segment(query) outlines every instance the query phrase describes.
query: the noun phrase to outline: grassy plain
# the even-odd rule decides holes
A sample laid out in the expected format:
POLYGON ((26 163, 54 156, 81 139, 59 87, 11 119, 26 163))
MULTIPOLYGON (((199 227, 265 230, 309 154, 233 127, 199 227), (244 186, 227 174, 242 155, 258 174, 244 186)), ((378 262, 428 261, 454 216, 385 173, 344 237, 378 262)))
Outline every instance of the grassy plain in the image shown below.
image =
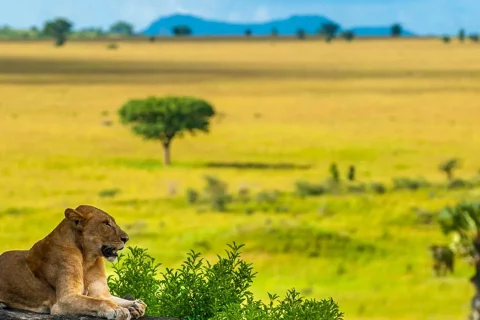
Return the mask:
POLYGON ((344 177, 349 164, 357 165, 359 180, 390 183, 393 176, 421 177, 440 182, 445 178, 437 169, 438 163, 451 157, 464 159, 459 175, 472 178, 479 171, 480 115, 480 45, 453 43, 445 46, 440 40, 377 40, 326 43, 315 41, 266 42, 217 42, 120 43, 118 50, 106 50, 106 43, 72 42, 62 49, 54 48, 50 42, 0 43, 0 251, 28 247, 54 227, 62 217, 64 208, 84 203, 98 206, 113 214, 131 234, 131 245, 146 247, 165 266, 177 266, 191 247, 214 259, 233 240, 247 244, 244 257, 253 263, 259 273, 254 285, 255 294, 264 299, 267 291, 282 294, 293 286, 309 297, 334 297, 349 320, 374 319, 457 319, 465 317, 473 290, 467 281, 472 269, 461 262, 453 276, 442 279, 431 277, 428 244, 447 241, 436 226, 417 225, 412 207, 435 210, 462 199, 478 199, 478 190, 450 192, 388 192, 384 195, 329 196, 295 202, 308 208, 306 212, 238 214, 199 212, 185 204, 184 193, 188 187, 201 188, 203 174, 212 174, 228 182, 232 192, 243 185, 255 191, 267 189, 293 190, 296 180, 320 181, 327 176, 330 162, 337 161, 344 177), (209 100, 222 115, 212 123, 211 134, 175 140, 172 151, 174 166, 167 169, 161 165, 161 147, 159 143, 142 141, 119 123, 115 112, 127 99, 166 94, 194 95, 209 100), (291 241, 308 245, 311 235, 300 228, 334 233, 350 237, 352 246, 314 259, 300 249, 287 253, 275 252, 291 241), (209 166, 209 164, 245 163, 309 165, 311 169, 242 169, 209 166), (375 246, 376 251, 370 255, 356 253, 354 243, 366 243, 375 246), (99 191, 114 188, 122 190, 115 198, 100 198, 99 191), (100 124, 106 119, 114 121, 110 127, 100 124))

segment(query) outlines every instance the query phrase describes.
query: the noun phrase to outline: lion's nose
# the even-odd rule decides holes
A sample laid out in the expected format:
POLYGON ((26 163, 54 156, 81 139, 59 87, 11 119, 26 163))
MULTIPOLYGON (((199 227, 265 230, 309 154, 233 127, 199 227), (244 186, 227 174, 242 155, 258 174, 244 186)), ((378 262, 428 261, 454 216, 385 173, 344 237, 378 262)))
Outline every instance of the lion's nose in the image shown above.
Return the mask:
POLYGON ((127 236, 123 236, 125 237, 121 237, 121 241, 125 244, 129 239, 129 237, 127 236))

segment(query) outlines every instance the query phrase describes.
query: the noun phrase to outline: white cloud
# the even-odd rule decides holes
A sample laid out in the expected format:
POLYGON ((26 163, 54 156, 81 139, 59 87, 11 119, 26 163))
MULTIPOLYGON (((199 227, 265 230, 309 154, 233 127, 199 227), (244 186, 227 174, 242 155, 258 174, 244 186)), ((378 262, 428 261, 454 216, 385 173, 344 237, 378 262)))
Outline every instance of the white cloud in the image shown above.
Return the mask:
POLYGON ((271 19, 271 16, 267 7, 263 6, 260 6, 256 8, 253 18, 254 21, 257 21, 262 22, 271 19))

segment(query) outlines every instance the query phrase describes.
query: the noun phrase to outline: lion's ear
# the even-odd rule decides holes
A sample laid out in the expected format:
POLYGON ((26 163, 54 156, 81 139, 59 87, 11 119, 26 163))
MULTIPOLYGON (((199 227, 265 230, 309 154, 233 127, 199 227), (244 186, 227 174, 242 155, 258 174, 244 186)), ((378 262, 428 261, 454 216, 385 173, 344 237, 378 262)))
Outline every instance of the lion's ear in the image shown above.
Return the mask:
POLYGON ((65 217, 70 221, 74 222, 76 226, 79 226, 81 222, 85 221, 86 220, 90 217, 90 214, 86 214, 71 208, 67 208, 65 211, 65 217))

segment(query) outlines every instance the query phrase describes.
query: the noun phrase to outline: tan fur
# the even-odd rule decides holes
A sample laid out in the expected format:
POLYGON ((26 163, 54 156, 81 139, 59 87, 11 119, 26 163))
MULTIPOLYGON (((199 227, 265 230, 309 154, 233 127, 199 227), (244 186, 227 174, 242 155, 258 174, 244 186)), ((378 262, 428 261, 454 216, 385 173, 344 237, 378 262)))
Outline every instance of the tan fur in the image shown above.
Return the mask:
POLYGON ((102 250, 102 246, 109 249, 107 256, 109 261, 115 261, 115 252, 122 249, 128 237, 126 233, 119 228, 111 216, 99 209, 91 206, 82 205, 74 209, 65 209, 65 217, 57 227, 47 236, 38 242, 28 251, 9 251, 0 255, 0 306, 56 315, 65 314, 74 314, 94 316, 110 319, 125 320, 144 316, 146 306, 141 300, 131 301, 112 296, 108 289, 102 250))

